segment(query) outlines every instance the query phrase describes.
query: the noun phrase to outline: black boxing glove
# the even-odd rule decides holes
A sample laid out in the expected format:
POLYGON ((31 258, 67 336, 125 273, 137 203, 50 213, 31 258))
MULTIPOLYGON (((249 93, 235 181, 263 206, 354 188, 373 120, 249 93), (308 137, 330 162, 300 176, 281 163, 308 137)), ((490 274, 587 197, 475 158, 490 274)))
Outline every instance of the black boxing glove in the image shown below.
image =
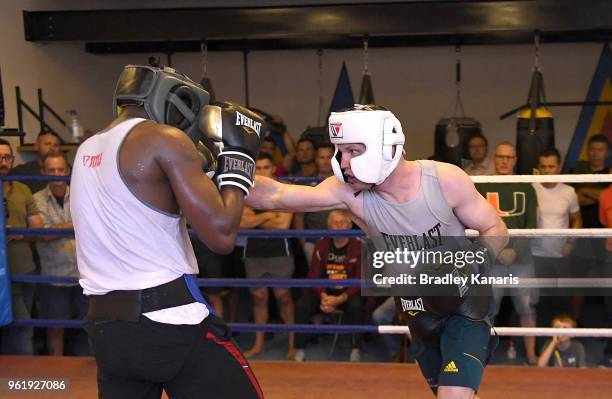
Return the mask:
POLYGON ((208 177, 212 179, 217 169, 217 158, 219 151, 213 146, 208 146, 201 141, 196 142, 196 148, 203 162, 202 168, 204 172, 208 177))
POLYGON ((258 155, 260 142, 260 133, 264 131, 263 127, 264 121, 261 116, 239 105, 228 102, 222 102, 204 106, 199 116, 199 126, 204 135, 213 141, 222 144, 222 149, 217 158, 217 166, 216 181, 219 188, 230 185, 238 187, 248 195, 250 187, 254 186, 255 161, 258 155))

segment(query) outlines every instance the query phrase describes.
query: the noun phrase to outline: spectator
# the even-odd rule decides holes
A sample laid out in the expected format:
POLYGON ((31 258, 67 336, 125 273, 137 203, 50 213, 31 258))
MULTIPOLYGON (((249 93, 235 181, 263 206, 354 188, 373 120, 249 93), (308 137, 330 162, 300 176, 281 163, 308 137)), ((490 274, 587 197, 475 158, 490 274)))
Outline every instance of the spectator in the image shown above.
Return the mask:
MULTIPOLYGON (((372 318, 375 325, 391 325, 397 318, 398 320, 394 297, 389 297, 373 311, 372 318)), ((383 339, 391 361, 396 362, 400 362, 402 358, 401 336, 394 334, 382 334, 383 339)))
MULTIPOLYGON (((5 204, 6 227, 30 228, 42 228, 43 224, 30 190, 26 185, 16 181, 11 182, 5 181, 3 185, 5 204)), ((13 274, 34 274, 36 269, 32 254, 30 242, 20 235, 7 236, 7 257, 9 272, 13 274)), ((9 354, 32 355, 33 351, 32 336, 34 331, 29 327, 14 327, 10 326, 2 328, 2 335, 0 353, 9 354)), ((30 319, 34 293, 34 288, 32 284, 24 283, 11 283, 13 319, 30 319)), ((0 175, 5 176, 9 174, 14 159, 12 147, 6 140, 0 138, 0 175)))
MULTIPOLYGON (((543 347, 537 363, 539 367, 552 367, 581 368, 586 367, 586 359, 584 347, 581 343, 571 339, 569 336, 553 336, 552 339, 548 340, 543 347)), ((570 315, 558 315, 553 319, 552 328, 576 328, 576 322, 570 315)))
MULTIPOLYGON (((288 145, 288 150, 282 157, 282 161, 275 163, 275 171, 274 176, 288 176, 293 166, 295 157, 295 148, 288 145)), ((277 153, 279 153, 278 148, 273 138, 268 136, 261 140, 260 149, 260 153, 265 153, 270 155, 275 160, 277 153)))
MULTIPOLYGON (((603 226, 608 228, 612 228, 612 185, 611 187, 603 191, 600 196, 600 220, 603 226)), ((602 270, 601 277, 606 278, 612 278, 612 238, 607 238, 605 244, 607 255, 602 270)), ((607 326, 612 326, 612 296, 609 295, 604 296, 605 324, 607 326)), ((606 344, 604 350, 604 366, 608 367, 612 367, 612 338, 606 338, 606 344)))
MULTIPOLYGON (((247 278, 291 278, 294 270, 294 260, 287 238, 249 238, 246 245, 245 269, 247 278)), ((292 213, 254 211, 245 206, 240 226, 244 229, 256 228, 260 229, 285 230, 291 226, 292 213)), ((266 323, 268 319, 268 287, 252 288, 251 292, 254 303, 254 323, 266 323)), ((273 288, 273 292, 279 305, 281 318, 287 324, 294 324, 294 304, 288 288, 273 288)), ((256 174, 270 177, 274 175, 274 166, 272 158, 267 154, 260 154, 256 162, 256 174)), ((264 346, 264 332, 257 332, 254 345, 243 354, 249 357, 261 352, 264 346)), ((290 332, 288 356, 292 357, 294 352, 293 343, 293 334, 290 332)))
MULTIPOLYGON (((587 151, 587 161, 578 161, 573 171, 574 174, 606 174, 610 173, 610 169, 606 164, 609 152, 609 142, 605 135, 600 134, 589 137, 587 151)), ((599 197, 602 191, 608 187, 608 183, 581 183, 576 185, 576 190, 583 220, 583 226, 586 228, 593 228, 602 227, 599 222, 598 213, 598 209, 599 197)))
POLYGON ((472 176, 485 175, 492 175, 495 173, 495 169, 488 156, 488 141, 484 135, 477 135, 470 138, 468 142, 468 149, 469 159, 463 161, 463 169, 467 174, 472 176))
MULTIPOLYGON (((475 185, 478 190, 496 209, 508 228, 537 228, 537 198, 531 183, 485 183, 475 185)), ((507 247, 498 254, 496 263, 491 270, 491 276, 501 277, 516 276, 520 279, 534 277, 533 262, 528 240, 515 237, 511 239, 507 247)), ((532 290, 525 288, 515 288, 510 292, 516 313, 519 315, 521 327, 536 327, 536 316, 532 301, 534 300, 532 290)), ((498 145, 495 150, 494 159, 495 170, 497 175, 512 175, 517 159, 514 144, 505 142, 498 145)), ((524 339, 528 363, 534 366, 537 362, 535 350, 535 337, 527 335, 524 339)), ((497 316, 506 289, 493 287, 493 309, 492 316, 497 316)))
MULTIPOLYGON (((234 249, 230 254, 226 255, 224 260, 226 277, 229 278, 242 279, 246 278, 244 262, 244 257, 247 238, 239 235, 236 240, 236 244, 234 249)), ((235 323, 238 318, 238 309, 240 300, 240 296, 242 288, 236 287, 229 288, 228 301, 228 311, 224 311, 224 319, 230 323, 235 323)))
MULTIPOLYGON (((78 148, 73 148, 64 154, 65 158, 69 165, 74 165, 74 162, 78 148)), ((87 129, 86 128, 83 132, 83 136, 84 137, 80 138, 80 143, 84 142, 86 140, 95 134, 91 130, 87 129)))
POLYGON ((294 176, 303 177, 311 177, 316 176, 317 172, 317 167, 315 161, 315 150, 314 143, 310 139, 306 138, 302 138, 297 142, 296 149, 296 154, 295 158, 297 163, 297 170, 294 171, 294 176))
MULTIPOLYGON (((243 259, 246 242, 246 237, 237 237, 234 249, 230 254, 222 255, 213 252, 200 240, 196 237, 190 238, 198 265, 199 272, 198 278, 245 278, 244 264, 243 259)), ((235 287, 228 288, 214 287, 202 287, 200 290, 219 317, 230 323, 236 322, 241 288, 235 287), (224 297, 228 300, 228 310, 224 304, 224 297)))
MULTIPOLYGON (((323 230, 327 229, 328 221, 329 211, 320 211, 322 212, 299 213, 294 214, 294 228, 299 230, 308 229, 323 230)), ((336 149, 330 144, 321 146, 316 150, 316 162, 318 174, 317 176, 323 179, 334 175, 331 164, 331 160, 336 149)), ((305 255, 308 266, 311 264, 315 244, 317 240, 316 238, 300 238, 299 241, 305 255)))
MULTIPOLYGON (((41 131, 38 136, 35 147, 37 151, 38 155, 37 159, 21 164, 12 169, 10 174, 15 175, 25 175, 40 176, 42 167, 42 159, 48 152, 59 152, 61 140, 56 134, 50 131, 41 131)), ((46 181, 27 181, 23 183, 27 185, 32 193, 38 192, 46 187, 46 181)))
MULTIPOLYGON (((191 242, 198 265, 199 272, 198 275, 199 278, 224 278, 224 264, 225 256, 213 252, 201 241, 196 237, 190 237, 191 242)), ((224 318, 223 305, 222 296, 221 298, 222 287, 202 287, 200 290, 219 317, 224 318)))
MULTIPOLYGON (((577 266, 572 268, 573 277, 587 277, 591 275, 599 275, 606 257, 605 240, 598 238, 589 237, 576 240, 576 246, 570 263, 577 266)), ((603 227, 599 219, 599 204, 600 194, 608 187, 610 183, 582 183, 574 185, 577 193, 584 228, 599 228, 603 227)), ((605 164, 609 154, 609 142, 605 135, 597 134, 589 138, 587 146, 587 161, 578 161, 573 171, 574 174, 610 174, 610 168, 605 164)), ((572 314, 575 319, 579 319, 584 298, 583 296, 573 296, 572 301, 572 314)))
MULTIPOLYGON (((361 242, 359 238, 337 237, 333 238, 323 238, 317 242, 309 273, 308 278, 318 279, 325 278, 332 280, 357 279, 361 278, 361 242)), ((349 324, 361 324, 363 309, 358 287, 346 288, 338 287, 330 288, 314 288, 307 291, 298 301, 296 307, 296 321, 299 325, 308 323, 313 316, 320 311, 327 314, 331 313, 339 309, 344 312, 344 320, 349 324)), ((349 212, 342 210, 334 210, 328 216, 328 228, 332 230, 347 230, 353 226, 349 212)), ((296 351, 294 359, 298 361, 305 361, 305 348, 308 341, 308 334, 297 334, 296 339, 296 351)), ((350 356, 350 361, 360 361, 361 334, 352 334, 352 350, 350 356)))
POLYGON ((269 137, 274 141, 276 148, 275 154, 272 155, 275 163, 281 162, 282 158, 289 153, 295 154, 295 143, 292 137, 289 133, 282 117, 278 115, 266 116, 266 123, 269 129, 269 137))
MULTIPOLYGON (((533 183, 539 206, 537 227, 550 229, 565 228, 569 227, 578 229, 582 227, 582 221, 576 193, 573 187, 562 183, 533 183)), ((575 246, 575 238, 553 237, 537 238, 532 241, 532 251, 536 277, 541 278, 569 278, 569 258, 575 246)), ((561 157, 558 149, 552 148, 540 152, 538 159, 538 170, 541 175, 555 175, 561 173, 561 157)), ((558 300, 550 301, 550 297, 543 297, 540 305, 540 309, 553 310, 552 314, 557 314, 560 309, 552 309, 559 307, 568 308, 569 303, 565 304, 558 300)), ((548 325, 551 321, 544 319, 543 324, 548 325)))
MULTIPOLYGON (((75 282, 74 284, 44 284, 39 287, 41 306, 41 317, 47 319, 83 319, 87 312, 87 299, 83 294, 80 286, 75 282)), ((41 275, 78 278, 75 239, 66 237, 50 236, 36 242, 40 258, 41 270, 41 275)), ((39 211, 45 228, 73 228, 69 204, 69 187, 66 181, 50 181, 45 188, 34 194, 33 198, 39 211)), ((67 162, 62 154, 58 152, 49 152, 42 157, 42 174, 48 176, 68 176, 70 172, 67 162)), ((47 342, 50 355, 60 356, 64 355, 64 328, 47 328, 47 342)))
POLYGON ((331 163, 331 159, 333 158, 335 150, 334 146, 331 144, 325 144, 320 146, 316 150, 316 154, 315 161, 317 169, 317 176, 322 178, 326 178, 334 175, 331 163))

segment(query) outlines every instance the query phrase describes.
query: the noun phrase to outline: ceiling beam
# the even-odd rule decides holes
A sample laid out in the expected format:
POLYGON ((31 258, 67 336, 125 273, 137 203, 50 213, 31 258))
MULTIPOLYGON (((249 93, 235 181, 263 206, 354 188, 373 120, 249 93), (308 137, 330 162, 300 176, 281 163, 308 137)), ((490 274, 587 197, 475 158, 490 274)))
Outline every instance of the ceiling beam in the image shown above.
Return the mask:
POLYGON ((542 31, 542 41, 606 41, 612 39, 612 1, 608 0, 517 0, 491 1, 434 1, 420 2, 235 8, 206 8, 48 11, 23 11, 25 40, 36 42, 78 41, 87 42, 86 50, 95 53, 130 52, 159 52, 198 51, 200 41, 206 37, 210 51, 223 51, 244 49, 337 48, 361 47, 361 37, 367 34, 373 47, 384 47, 453 44, 498 44, 531 42, 534 30, 542 31))

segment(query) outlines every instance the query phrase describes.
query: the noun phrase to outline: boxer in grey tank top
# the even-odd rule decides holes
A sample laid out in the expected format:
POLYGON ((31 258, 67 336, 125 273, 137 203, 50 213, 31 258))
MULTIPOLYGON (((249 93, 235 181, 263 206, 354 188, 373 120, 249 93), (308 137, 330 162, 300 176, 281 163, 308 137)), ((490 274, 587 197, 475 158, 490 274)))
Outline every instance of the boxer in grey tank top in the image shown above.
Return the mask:
MULTIPOLYGON (((382 237, 381 241, 388 241, 391 246, 406 237, 413 240, 415 248, 422 248, 425 244, 430 251, 442 246, 443 237, 447 241, 465 236, 465 225, 458 219, 449 206, 441 189, 437 174, 435 161, 416 161, 421 169, 419 190, 413 199, 404 203, 393 203, 384 199, 374 190, 363 191, 364 221, 367 225, 370 237, 382 237), (420 241, 420 237, 434 237, 426 243, 420 241)), ((438 346, 440 330, 443 326, 443 321, 452 314, 459 314, 475 320, 486 320, 490 305, 490 298, 481 296, 467 296, 456 310, 449 312, 441 312, 439 308, 447 305, 449 297, 429 296, 427 297, 406 297, 396 298, 398 309, 402 311, 404 318, 410 327, 412 335, 416 337, 429 346, 438 346), (409 302, 423 304, 422 311, 420 306, 410 306, 409 302), (476 304, 481 311, 477 312, 473 311, 476 304)))
MULTIPOLYGON (((465 235, 465 227, 477 230, 485 238, 500 237, 490 243, 490 252, 493 257, 507 244, 507 229, 493 208, 475 189, 469 177, 456 166, 438 162, 423 161, 411 162, 402 159, 404 139, 401 124, 392 113, 380 107, 356 105, 353 109, 332 113, 329 119, 330 139, 337 149, 332 164, 335 176, 325 180, 315 187, 282 184, 271 179, 259 178, 247 201, 250 206, 257 209, 309 212, 331 209, 345 209, 351 211, 354 221, 372 238, 385 235, 389 238, 412 236, 435 235, 461 237, 465 235)), ((436 297, 412 297, 398 298, 396 302, 407 318, 413 340, 411 349, 431 389, 440 398, 472 398, 478 389, 490 351, 490 326, 486 320, 486 311, 482 312, 482 296, 475 303, 468 296, 447 312, 441 311, 436 297)))

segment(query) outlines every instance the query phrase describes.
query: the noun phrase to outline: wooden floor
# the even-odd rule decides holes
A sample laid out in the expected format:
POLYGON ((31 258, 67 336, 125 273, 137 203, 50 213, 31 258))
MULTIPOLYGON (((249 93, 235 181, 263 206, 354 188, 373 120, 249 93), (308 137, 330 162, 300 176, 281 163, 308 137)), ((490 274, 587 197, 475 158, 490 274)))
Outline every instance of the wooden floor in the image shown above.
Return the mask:
MULTIPOLYGON (((400 399, 433 398, 416 366, 406 364, 356 363, 304 363, 265 361, 255 361, 252 366, 268 399, 340 399, 344 398, 359 399, 400 399)), ((612 369, 546 369, 492 366, 487 368, 479 396, 483 399, 530 398, 545 399, 576 398, 583 399, 612 397, 612 369)), ((5 388, 0 388, 0 398, 75 398, 97 398, 97 392, 95 380, 96 366, 93 358, 0 356, 0 378, 48 377, 69 378, 69 393, 7 394, 5 388)))

